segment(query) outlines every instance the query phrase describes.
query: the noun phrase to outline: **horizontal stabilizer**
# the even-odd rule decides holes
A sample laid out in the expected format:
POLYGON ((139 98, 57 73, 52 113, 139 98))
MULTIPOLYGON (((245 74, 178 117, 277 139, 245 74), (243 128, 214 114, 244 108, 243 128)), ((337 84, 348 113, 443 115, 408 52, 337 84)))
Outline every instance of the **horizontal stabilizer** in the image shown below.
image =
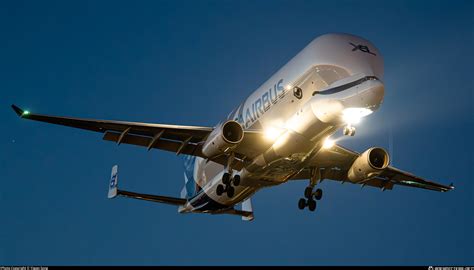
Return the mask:
POLYGON ((211 212, 211 214, 225 214, 236 215, 241 216, 243 221, 252 221, 254 218, 252 206, 250 197, 242 203, 242 210, 238 210, 234 208, 223 209, 223 210, 215 212, 211 212))
POLYGON ((215 212, 213 212, 209 213, 215 215, 220 214, 224 214, 237 215, 242 217, 242 220, 247 221, 251 221, 254 219, 253 212, 239 210, 231 208, 230 209, 226 209, 221 211, 215 212))
POLYGON ((128 191, 118 190, 118 195, 120 196, 137 199, 155 202, 160 203, 164 203, 174 205, 178 205, 180 206, 186 204, 187 200, 186 199, 178 198, 163 196, 154 195, 137 193, 128 191))
POLYGON ((177 205, 181 206, 186 204, 187 200, 183 198, 177 198, 164 196, 145 194, 132 192, 118 189, 118 164, 112 167, 110 182, 109 185, 108 198, 114 198, 119 196, 137 199, 155 202, 160 203, 164 203, 173 205, 177 205))

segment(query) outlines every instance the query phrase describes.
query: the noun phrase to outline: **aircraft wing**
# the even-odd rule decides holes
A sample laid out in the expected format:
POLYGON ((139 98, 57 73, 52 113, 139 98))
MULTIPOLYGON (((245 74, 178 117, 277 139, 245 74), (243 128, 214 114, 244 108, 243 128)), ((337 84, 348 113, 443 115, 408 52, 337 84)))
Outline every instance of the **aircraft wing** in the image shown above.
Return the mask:
MULTIPOLYGON (((12 104, 13 109, 21 118, 88 130, 103 133, 103 139, 109 141, 113 141, 118 143, 131 144, 145 147, 149 150, 153 148, 173 152, 177 154, 184 154, 208 158, 202 154, 202 144, 213 129, 212 127, 188 126, 145 123, 108 120, 85 119, 44 115, 36 114, 23 110, 12 104)), ((243 165, 242 161, 248 154, 246 150, 251 149, 255 139, 263 135, 257 131, 245 130, 244 138, 239 147, 242 151, 237 150, 235 159, 233 165, 235 169, 240 169, 243 165)), ((225 165, 227 162, 227 156, 221 155, 210 160, 225 165)))
MULTIPOLYGON (((334 145, 331 149, 322 150, 314 157, 311 163, 321 168, 321 178, 344 182, 346 181, 351 182, 347 178, 347 173, 354 161, 360 154, 354 151, 350 150, 338 145, 334 145)), ((442 192, 445 192, 455 188, 452 184, 448 186, 424 179, 391 166, 389 166, 377 176, 358 183, 358 184, 391 190, 394 185, 399 185, 420 188, 442 192)), ((306 168, 292 178, 293 180, 302 179, 310 179, 310 168, 306 168)))

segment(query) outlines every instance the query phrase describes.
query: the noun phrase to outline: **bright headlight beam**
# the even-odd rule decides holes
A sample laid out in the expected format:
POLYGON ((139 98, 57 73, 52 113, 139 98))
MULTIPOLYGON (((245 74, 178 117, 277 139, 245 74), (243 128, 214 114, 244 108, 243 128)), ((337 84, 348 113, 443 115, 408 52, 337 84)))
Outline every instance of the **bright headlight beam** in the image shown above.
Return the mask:
POLYGON ((325 149, 329 149, 331 148, 335 145, 335 141, 333 140, 329 137, 327 137, 323 143, 323 146, 321 146, 325 149))
POLYGON ((362 118, 372 113, 372 110, 365 108, 347 108, 343 110, 343 120, 348 124, 356 124, 360 122, 361 118, 362 118))
POLYGON ((282 134, 283 130, 272 127, 270 127, 265 130, 265 138, 270 141, 274 141, 282 134))

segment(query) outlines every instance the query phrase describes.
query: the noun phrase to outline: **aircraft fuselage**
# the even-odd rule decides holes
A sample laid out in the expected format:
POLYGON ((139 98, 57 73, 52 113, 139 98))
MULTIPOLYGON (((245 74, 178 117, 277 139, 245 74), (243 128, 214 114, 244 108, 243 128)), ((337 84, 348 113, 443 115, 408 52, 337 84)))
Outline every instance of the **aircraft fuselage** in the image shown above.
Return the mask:
POLYGON ((228 170, 224 166, 198 157, 194 158, 191 175, 201 190, 181 208, 179 212, 211 212, 230 207, 243 201, 263 187, 281 184, 304 168, 322 147, 325 139, 341 128, 352 124, 354 115, 358 117, 364 116, 378 109, 383 101, 384 94, 383 75, 383 59, 376 47, 368 41, 359 37, 347 34, 326 34, 315 39, 249 96, 246 100, 230 113, 226 120, 234 120, 240 123, 244 129, 255 129, 268 131, 269 148, 257 153, 243 169, 233 173, 240 175, 240 184, 235 187, 235 195, 231 197, 216 194, 217 185, 222 184, 222 175, 228 170))

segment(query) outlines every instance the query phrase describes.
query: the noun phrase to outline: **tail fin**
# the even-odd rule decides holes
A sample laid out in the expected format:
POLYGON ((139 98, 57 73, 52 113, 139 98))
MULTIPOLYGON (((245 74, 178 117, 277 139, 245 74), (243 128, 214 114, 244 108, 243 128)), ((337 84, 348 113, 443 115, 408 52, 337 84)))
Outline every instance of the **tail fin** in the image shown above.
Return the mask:
POLYGON ((196 194, 197 192, 196 184, 194 176, 194 170, 196 158, 195 156, 185 155, 183 155, 184 169, 184 186, 181 191, 181 198, 189 198, 196 194))
POLYGON ((112 167, 111 175, 108 192, 108 198, 114 198, 117 196, 117 192, 118 188, 117 189, 118 181, 118 165, 116 165, 112 167))

